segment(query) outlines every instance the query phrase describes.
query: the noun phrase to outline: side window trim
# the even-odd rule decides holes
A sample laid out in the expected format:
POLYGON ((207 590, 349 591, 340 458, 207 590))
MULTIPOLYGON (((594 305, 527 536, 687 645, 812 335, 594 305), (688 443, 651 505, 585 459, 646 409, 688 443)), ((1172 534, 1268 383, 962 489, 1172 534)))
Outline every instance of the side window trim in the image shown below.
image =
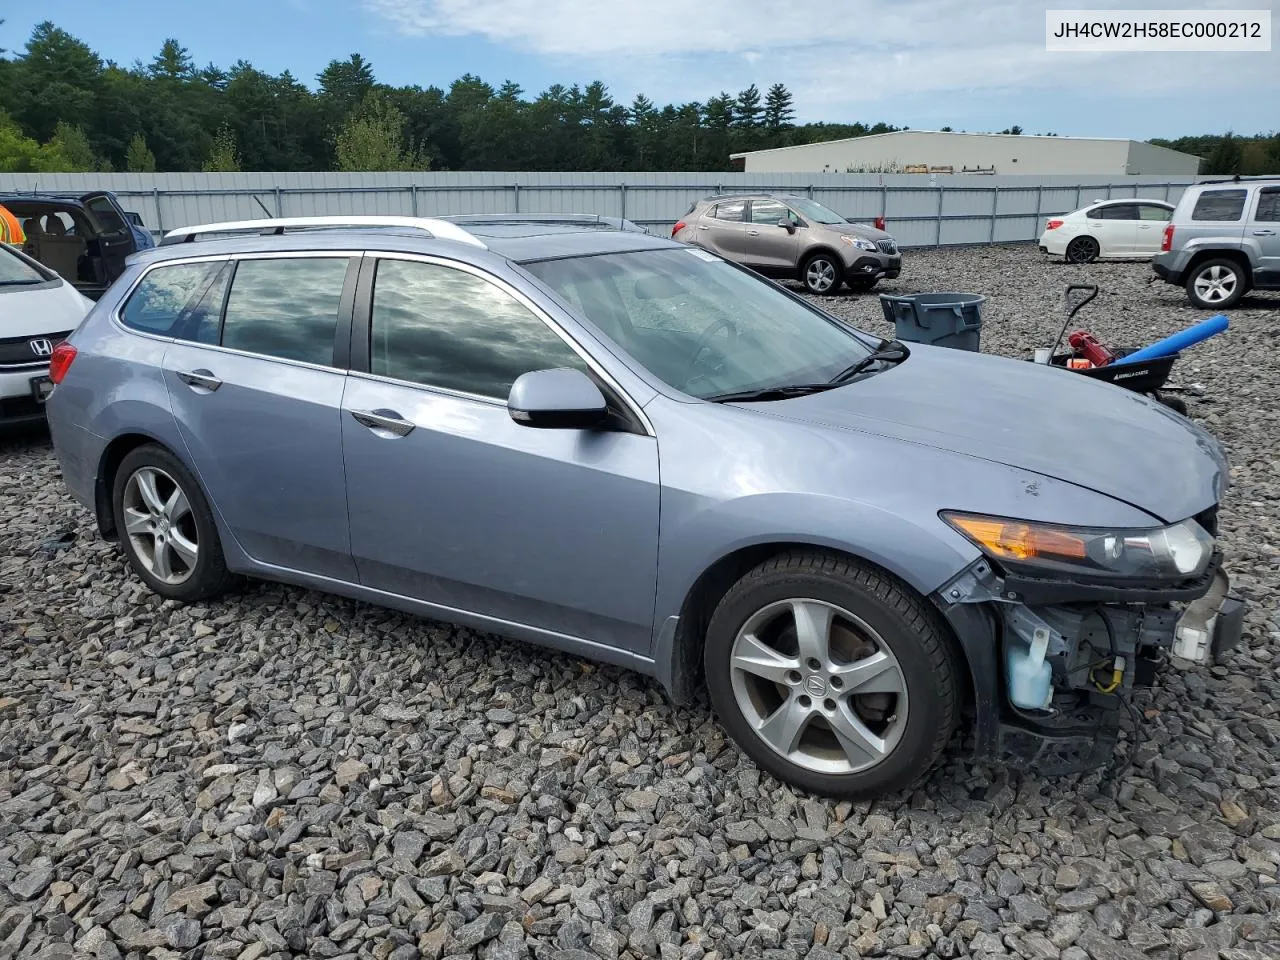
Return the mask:
MULTIPOLYGON (((122 330, 132 335, 140 336, 164 342, 173 342, 179 339, 171 332, 180 325, 190 305, 198 302, 199 297, 189 297, 173 327, 168 333, 158 333, 125 323, 123 315, 125 309, 150 274, 154 271, 170 267, 201 263, 214 263, 229 260, 226 254, 208 254, 171 260, 163 260, 149 265, 141 272, 110 311, 110 319, 122 330)), ((202 296, 207 291, 208 281, 199 288, 198 295, 202 296)), ((215 270, 214 279, 218 275, 215 270)))
POLYGON ((218 270, 214 271, 206 281, 187 303, 174 326, 174 340, 185 342, 197 342, 194 337, 194 330, 189 329, 193 312, 201 305, 204 299, 225 273, 227 278, 218 311, 218 339, 216 343, 221 344, 221 327, 231 283, 234 278, 235 260, 228 259, 218 270))
POLYGON ((642 409, 621 387, 617 382, 569 333, 532 299, 508 282, 486 270, 464 261, 431 255, 388 251, 368 251, 365 255, 357 283, 350 333, 351 343, 350 373, 368 379, 405 386, 415 389, 505 407, 505 400, 442 387, 401 380, 372 372, 369 354, 372 334, 372 304, 377 263, 381 260, 395 260, 425 263, 459 270, 492 284, 526 308, 568 346, 586 365, 606 396, 616 400, 633 432, 644 436, 657 437, 652 423, 642 409))

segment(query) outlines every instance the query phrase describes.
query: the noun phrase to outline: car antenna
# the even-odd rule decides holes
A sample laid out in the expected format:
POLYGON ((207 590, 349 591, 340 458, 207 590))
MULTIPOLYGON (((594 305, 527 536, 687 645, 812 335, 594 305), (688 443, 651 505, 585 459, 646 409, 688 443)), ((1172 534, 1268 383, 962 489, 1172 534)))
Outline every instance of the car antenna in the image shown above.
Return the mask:
POLYGON ((251 194, 254 200, 267 215, 268 219, 274 219, 278 215, 271 213, 271 212, 256 194, 251 194))

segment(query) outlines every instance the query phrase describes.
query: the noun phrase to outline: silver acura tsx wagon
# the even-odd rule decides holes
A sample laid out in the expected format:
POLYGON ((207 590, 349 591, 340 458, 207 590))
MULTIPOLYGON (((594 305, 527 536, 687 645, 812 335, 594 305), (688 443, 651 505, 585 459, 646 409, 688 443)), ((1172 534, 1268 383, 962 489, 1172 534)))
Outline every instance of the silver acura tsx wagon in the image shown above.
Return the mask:
POLYGON ((851 327, 783 288, 709 252, 646 234, 625 221, 570 217, 318 218, 213 224, 171 232, 156 250, 140 254, 52 358, 48 419, 66 483, 152 591, 181 602, 215 597, 240 574, 298 584, 514 637, 651 674, 680 702, 704 686, 719 718, 747 755, 785 781, 826 796, 870 797, 903 788, 928 771, 962 722, 977 754, 1049 773, 1099 766, 1114 754, 1127 700, 1165 665, 1203 665, 1240 639, 1244 606, 1230 595, 1214 534, 1228 470, 1220 444, 1194 423, 1134 393, 1029 362, 884 340, 851 327))

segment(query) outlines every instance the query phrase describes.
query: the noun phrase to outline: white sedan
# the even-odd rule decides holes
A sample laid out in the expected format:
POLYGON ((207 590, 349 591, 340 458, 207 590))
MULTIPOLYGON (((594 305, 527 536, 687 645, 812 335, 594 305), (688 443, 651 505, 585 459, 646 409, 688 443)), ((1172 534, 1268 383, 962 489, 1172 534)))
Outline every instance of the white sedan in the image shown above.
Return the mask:
POLYGON ((1041 251, 1051 256, 1061 257, 1070 263, 1089 263, 1099 259, 1149 258, 1159 252, 1165 225, 1169 222, 1175 206, 1162 200, 1136 199, 1118 199, 1105 201, 1095 201, 1092 205, 1065 215, 1049 218, 1039 241, 1041 251))
POLYGON ((93 304, 56 273, 7 244, 0 242, 0 427, 44 420, 44 399, 53 387, 48 375, 52 348, 76 328, 93 304))

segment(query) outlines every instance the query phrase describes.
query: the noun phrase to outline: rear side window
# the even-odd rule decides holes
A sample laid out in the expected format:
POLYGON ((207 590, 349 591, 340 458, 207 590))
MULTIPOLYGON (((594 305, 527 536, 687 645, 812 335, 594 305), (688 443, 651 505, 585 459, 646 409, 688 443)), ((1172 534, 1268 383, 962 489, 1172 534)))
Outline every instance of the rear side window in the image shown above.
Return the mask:
POLYGON ((1191 215, 1192 221, 1213 222, 1233 222, 1241 220, 1248 191, 1241 189, 1226 189, 1224 190, 1205 190, 1197 199, 1191 215))
POLYGON ((224 260, 159 266, 149 271, 130 295, 120 311, 120 319, 127 326, 137 330, 162 336, 176 336, 179 325, 187 310, 204 291, 209 282, 224 265, 224 260))
POLYGON ((223 320, 221 343, 223 347, 272 357, 328 366, 332 365, 342 292, 348 268, 348 258, 310 257, 242 260, 236 266, 223 320))
POLYGON ((1093 215, 1094 219, 1131 221, 1139 219, 1138 214, 1138 208, 1136 204, 1111 204, 1097 209, 1093 215))
POLYGON ((740 200, 718 204, 714 210, 713 217, 720 220, 736 222, 742 222, 744 218, 745 201, 740 200))
POLYGON ((1280 222, 1280 187, 1267 187, 1260 190, 1255 220, 1259 222, 1280 222))

